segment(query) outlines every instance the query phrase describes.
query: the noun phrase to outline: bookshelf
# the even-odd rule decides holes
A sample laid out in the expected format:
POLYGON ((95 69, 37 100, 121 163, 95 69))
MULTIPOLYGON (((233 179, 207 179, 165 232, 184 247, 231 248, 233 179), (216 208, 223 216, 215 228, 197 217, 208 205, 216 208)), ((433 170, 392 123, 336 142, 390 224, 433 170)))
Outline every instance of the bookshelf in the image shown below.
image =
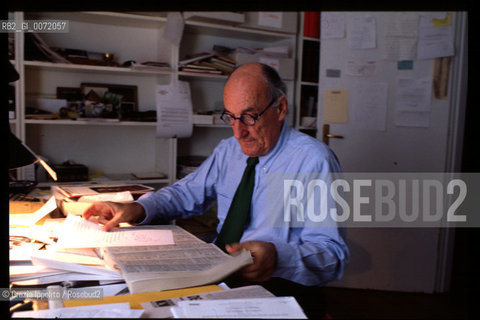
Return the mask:
MULTIPOLYGON (((133 172, 163 172, 168 177, 163 179, 115 181, 166 185, 175 182, 177 174, 177 157, 191 155, 208 156, 220 140, 231 136, 231 128, 217 121, 195 123, 192 138, 155 138, 156 122, 116 121, 92 121, 63 119, 49 120, 27 119, 25 112, 27 99, 34 97, 55 98, 57 87, 78 88, 84 82, 136 86, 138 91, 138 111, 156 110, 155 87, 160 84, 167 84, 176 79, 190 83, 194 112, 212 112, 223 108, 222 96, 226 75, 193 74, 176 70, 178 62, 188 54, 211 50, 214 44, 235 48, 239 46, 254 48, 280 46, 287 46, 290 59, 297 60, 297 34, 256 28, 249 26, 234 26, 220 23, 186 20, 181 44, 177 46, 164 39, 163 34, 167 21, 167 12, 11 12, 8 17, 13 20, 60 19, 69 21, 69 33, 45 33, 39 34, 49 47, 80 49, 88 51, 112 53, 119 64, 127 60, 169 62, 170 70, 139 70, 118 66, 74 64, 29 60, 25 47, 25 33, 14 33, 14 57, 12 61, 21 78, 15 82, 15 119, 9 119, 11 130, 37 153, 53 163, 62 163, 69 160, 89 166, 90 175, 108 177, 120 177, 133 172)), ((297 125, 299 114, 296 95, 296 79, 285 79, 288 89, 290 112, 287 120, 293 125, 297 125)), ((25 170, 18 170, 18 178, 25 178, 25 170)))
POLYGON ((297 87, 296 104, 298 106, 298 116, 295 124, 296 128, 306 133, 315 137, 317 128, 317 123, 316 119, 317 115, 318 99, 319 60, 320 44, 319 34, 320 28, 320 12, 301 12, 297 41, 297 55, 298 59, 297 72, 297 87))

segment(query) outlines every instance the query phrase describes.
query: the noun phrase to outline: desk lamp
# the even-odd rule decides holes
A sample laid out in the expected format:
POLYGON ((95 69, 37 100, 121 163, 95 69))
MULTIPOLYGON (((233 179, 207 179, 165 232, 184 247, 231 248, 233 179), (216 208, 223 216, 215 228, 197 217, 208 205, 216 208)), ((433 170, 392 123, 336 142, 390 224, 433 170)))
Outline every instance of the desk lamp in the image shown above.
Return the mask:
MULTIPOLYGON (((38 162, 41 164, 50 175, 54 181, 57 181, 57 176, 54 170, 31 150, 30 148, 19 139, 9 130, 8 149, 9 153, 8 155, 9 169, 13 169, 29 165, 38 162)), ((10 192, 24 192, 24 190, 36 185, 33 181, 10 181, 9 186, 10 192)), ((17 72, 10 62, 8 60, 8 83, 13 82, 19 79, 19 76, 17 72)))

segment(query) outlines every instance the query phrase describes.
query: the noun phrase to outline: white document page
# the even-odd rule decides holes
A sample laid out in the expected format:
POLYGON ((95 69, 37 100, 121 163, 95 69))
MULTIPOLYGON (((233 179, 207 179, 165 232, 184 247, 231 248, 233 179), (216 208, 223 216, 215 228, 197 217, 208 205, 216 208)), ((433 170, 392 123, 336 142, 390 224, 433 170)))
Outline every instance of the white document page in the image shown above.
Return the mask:
POLYGON ((162 138, 169 138, 178 137, 176 138, 188 137, 192 135, 193 127, 193 115, 192 106, 189 83, 184 81, 172 81, 172 83, 168 85, 157 85, 156 90, 157 128, 156 132, 156 136, 162 138))
POLYGON ((433 20, 439 14, 422 14, 420 19, 419 30, 418 53, 417 52, 418 59, 430 59, 440 57, 454 56, 453 33, 451 25, 437 26, 434 25, 433 20))
POLYGON ((431 108, 432 84, 432 77, 419 79, 409 78, 398 79, 398 82, 396 96, 396 109, 406 111, 429 111, 431 108))
POLYGON ((219 300, 182 301, 179 301, 178 307, 172 308, 172 312, 176 318, 263 318, 286 319, 307 319, 306 315, 293 297, 273 297, 271 298, 237 299, 219 300))
POLYGON ((258 285, 249 286, 210 292, 176 298, 172 298, 146 302, 141 304, 145 311, 144 316, 151 318, 170 318, 174 316, 171 312, 171 307, 177 306, 180 301, 216 300, 233 299, 259 298, 266 297, 274 297, 274 295, 264 288, 258 285))
POLYGON ((329 12, 321 12, 321 39, 337 39, 345 37, 345 13, 329 12))
POLYGON ((57 244, 58 248, 91 248, 136 246, 161 245, 169 245, 174 244, 173 235, 171 230, 153 230, 117 229, 112 231, 106 232, 102 230, 102 226, 77 216, 68 215, 65 221, 60 227, 60 231, 57 244))
POLYGON ((354 13, 350 15, 350 20, 348 32, 349 47, 352 49, 365 49, 376 48, 376 21, 374 16, 370 14, 364 13, 354 13))
POLYGON ((358 82, 354 89, 352 101, 355 114, 355 123, 357 127, 367 130, 371 130, 384 131, 386 127, 386 116, 388 92, 388 83, 382 82, 358 82))

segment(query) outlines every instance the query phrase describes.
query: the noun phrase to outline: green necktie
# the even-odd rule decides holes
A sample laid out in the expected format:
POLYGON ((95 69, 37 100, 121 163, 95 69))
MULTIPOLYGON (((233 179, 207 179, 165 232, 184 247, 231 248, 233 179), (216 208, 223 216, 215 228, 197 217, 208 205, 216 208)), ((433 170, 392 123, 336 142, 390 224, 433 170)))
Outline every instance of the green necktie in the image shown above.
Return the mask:
POLYGON ((234 243, 239 241, 243 233, 245 227, 249 219, 250 206, 255 180, 255 167, 258 162, 258 157, 249 157, 247 160, 247 164, 240 183, 237 189, 231 204, 225 221, 215 243, 218 247, 225 251, 225 245, 234 243))

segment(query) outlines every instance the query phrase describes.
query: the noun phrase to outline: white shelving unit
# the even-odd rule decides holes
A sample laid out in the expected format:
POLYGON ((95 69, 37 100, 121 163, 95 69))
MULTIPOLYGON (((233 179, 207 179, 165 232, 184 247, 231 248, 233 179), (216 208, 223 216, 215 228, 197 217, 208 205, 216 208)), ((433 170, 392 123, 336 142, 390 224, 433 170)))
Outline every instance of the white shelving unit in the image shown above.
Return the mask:
POLYGON ((304 36, 304 28, 305 14, 303 11, 300 15, 297 42, 297 54, 298 60, 296 90, 296 105, 298 106, 297 115, 295 126, 300 130, 315 137, 317 129, 316 125, 316 120, 311 119, 309 122, 307 117, 316 118, 316 112, 319 104, 316 100, 318 96, 318 65, 319 57, 320 39, 306 36, 304 36), (312 66, 317 72, 310 70, 309 74, 304 73, 305 62, 304 55, 310 55, 316 57, 317 64, 312 66), (308 114, 308 97, 314 97, 313 105, 310 111, 313 114, 308 114), (308 123, 315 123, 315 125, 311 125, 305 126, 302 122, 302 118, 308 123))
MULTIPOLYGON (((91 121, 62 119, 54 120, 34 120, 25 118, 25 102, 28 97, 43 97, 56 98, 56 87, 67 87, 78 88, 83 82, 110 84, 135 85, 138 89, 138 111, 155 110, 155 87, 160 84, 166 84, 176 79, 190 82, 194 112, 223 109, 222 94, 226 76, 193 74, 176 70, 179 61, 189 54, 212 50, 214 44, 235 48, 241 46, 254 48, 284 45, 288 46, 291 58, 296 59, 297 34, 285 33, 222 24, 186 20, 182 41, 178 47, 162 38, 167 19, 167 12, 139 12, 131 13, 109 12, 38 12, 32 13, 14 12, 9 16, 17 21, 39 19, 63 19, 69 21, 69 33, 41 33, 41 37, 51 47, 77 49, 114 54, 116 61, 120 63, 128 60, 168 62, 173 69, 156 71, 135 70, 130 68, 60 63, 25 60, 25 33, 15 33, 15 59, 13 63, 20 75, 20 80, 15 82, 16 94, 16 119, 10 121, 11 130, 38 154, 57 164, 70 160, 89 166, 90 174, 102 174, 117 176, 134 172, 161 172, 167 175, 166 179, 131 181, 135 182, 169 184, 175 182, 177 157, 183 155, 208 155, 221 139, 231 136, 231 130, 227 125, 211 124, 195 124, 192 137, 181 139, 155 137, 156 122, 110 121, 91 121)), ((296 125, 299 115, 295 96, 297 87, 295 80, 287 80, 291 124, 296 125)), ((20 169, 19 178, 24 174, 20 169)))

